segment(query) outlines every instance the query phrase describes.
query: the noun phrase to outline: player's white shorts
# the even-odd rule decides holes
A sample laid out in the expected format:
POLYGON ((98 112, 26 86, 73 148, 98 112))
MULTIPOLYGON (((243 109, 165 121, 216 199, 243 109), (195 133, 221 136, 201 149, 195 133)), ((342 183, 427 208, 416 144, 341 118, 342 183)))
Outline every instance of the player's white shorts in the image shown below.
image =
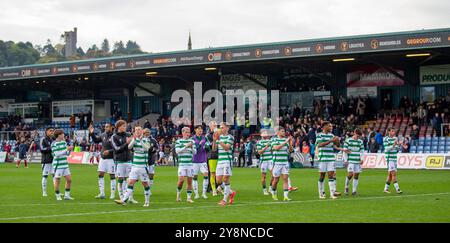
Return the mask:
POLYGON ((332 172, 336 171, 335 166, 335 162, 320 162, 318 163, 319 171, 320 172, 332 172))
POLYGON ((53 170, 54 174, 54 178, 59 178, 64 177, 71 174, 70 170, 69 168, 65 168, 63 169, 59 169, 53 170))
POLYGON ((395 162, 388 162, 388 172, 393 171, 397 171, 397 166, 395 162))
POLYGON ((205 174, 203 173, 208 173, 208 167, 206 162, 204 163, 193 163, 193 171, 194 169, 193 173, 194 175, 198 175, 200 173, 205 174))
POLYGON ((195 167, 191 166, 182 165, 178 167, 178 176, 181 177, 181 176, 186 177, 193 177, 194 173, 194 168, 195 167))
POLYGON ((270 172, 271 168, 272 170, 272 164, 274 163, 270 162, 266 161, 267 162, 262 162, 260 165, 260 167, 261 173, 265 173, 270 172))
POLYGON ((49 174, 53 174, 53 167, 51 163, 47 163, 45 164, 41 164, 42 168, 42 175, 44 176, 48 176, 49 174))
POLYGON ((353 173, 361 173, 362 171, 361 165, 359 164, 353 163, 349 163, 347 169, 348 172, 353 173))
POLYGON ((136 167, 135 167, 136 166, 132 167, 128 178, 132 180, 139 180, 142 182, 148 182, 149 180, 148 174, 146 168, 136 167))
POLYGON ((216 176, 232 176, 232 169, 230 164, 218 164, 216 170, 216 176))
POLYGON ((118 163, 115 172, 117 177, 121 178, 125 178, 130 176, 129 175, 131 171, 131 167, 132 167, 131 163, 118 163))
POLYGON ((106 159, 100 158, 100 161, 98 165, 98 172, 104 172, 110 174, 115 174, 115 167, 116 167, 115 163, 113 159, 106 159))
POLYGON ((148 174, 155 174, 155 165, 150 165, 152 166, 147 166, 148 174))
POLYGON ((282 175, 289 175, 289 169, 290 171, 289 164, 275 164, 273 167, 272 173, 273 177, 280 177, 282 175))

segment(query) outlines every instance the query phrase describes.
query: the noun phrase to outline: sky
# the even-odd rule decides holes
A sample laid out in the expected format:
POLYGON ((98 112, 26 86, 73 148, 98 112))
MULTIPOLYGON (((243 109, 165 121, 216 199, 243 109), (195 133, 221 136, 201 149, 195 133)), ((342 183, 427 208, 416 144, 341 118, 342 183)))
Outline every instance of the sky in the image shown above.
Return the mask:
POLYGON ((36 45, 44 45, 49 38, 53 44, 61 42, 60 36, 63 32, 78 27, 78 43, 85 51, 94 44, 100 45, 105 37, 112 43, 119 40, 135 40, 145 52, 157 52, 183 50, 187 49, 188 33, 192 35, 193 49, 234 45, 310 39, 315 38, 381 33, 450 27, 450 0, 396 0, 378 0, 374 1, 358 0, 237 0, 146 0, 130 0, 126 1, 110 0, 81 0, 71 1, 41 0, 1 0, 0 23, 0 40, 29 41, 36 45))

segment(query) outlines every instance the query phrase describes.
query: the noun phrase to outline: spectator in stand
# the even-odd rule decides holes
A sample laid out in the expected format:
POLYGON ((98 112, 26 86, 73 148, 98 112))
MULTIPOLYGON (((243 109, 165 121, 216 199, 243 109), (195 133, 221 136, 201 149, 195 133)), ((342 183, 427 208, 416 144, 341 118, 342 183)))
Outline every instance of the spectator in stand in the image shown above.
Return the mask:
POLYGON ((432 126, 435 132, 437 137, 441 136, 441 124, 443 123, 442 118, 439 114, 440 113, 435 113, 435 117, 432 120, 432 126))
POLYGON ((417 116, 419 121, 418 124, 419 125, 421 126, 426 124, 427 115, 427 111, 424 107, 423 105, 420 105, 417 111, 417 116))
POLYGON ((400 100, 399 106, 400 110, 401 111, 403 115, 408 114, 406 113, 409 108, 410 110, 410 104, 411 106, 409 98, 407 96, 403 96, 400 100))
POLYGON ((403 141, 403 143, 401 143, 401 149, 402 153, 409 153, 410 151, 410 143, 408 137, 405 137, 403 141))
POLYGON ((242 162, 242 167, 244 167, 245 163, 245 146, 244 139, 241 139, 238 145, 238 149, 239 153, 238 159, 237 163, 238 162, 237 166, 240 167, 241 167, 241 160, 242 162))
POLYGON ((250 138, 248 138, 246 143, 245 146, 245 156, 247 164, 247 166, 250 166, 252 163, 253 147, 254 147, 252 142, 250 138))
POLYGON ((378 144, 379 146, 380 149, 381 147, 381 151, 384 151, 383 142, 383 137, 382 133, 378 130, 376 135, 375 136, 375 140, 378 144))
POLYGON ((302 143, 301 150, 302 155, 304 156, 305 160, 309 158, 312 168, 313 166, 313 162, 311 162, 312 158, 311 157, 311 150, 310 146, 307 141, 304 140, 302 143))
POLYGON ((76 120, 75 122, 76 118, 75 120, 75 116, 76 115, 72 114, 69 119, 70 128, 73 129, 75 128, 75 124, 76 120))
POLYGON ((358 98, 356 114, 361 117, 364 117, 365 115, 366 106, 364 100, 360 97, 358 98))
POLYGON ((309 141, 310 155, 310 161, 312 169, 314 167, 315 155, 315 151, 316 149, 314 143, 311 142, 313 141, 309 141))
POLYGON ((28 166, 28 162, 27 153, 29 152, 30 144, 26 141, 24 137, 22 137, 18 145, 18 155, 16 167, 19 168, 21 160, 22 161, 24 161, 25 168, 29 168, 28 166))
POLYGON ((420 131, 418 126, 415 123, 412 128, 410 136, 411 136, 411 141, 414 146, 417 146, 418 145, 419 135, 420 131))
POLYGON ((88 110, 88 111, 86 115, 86 127, 90 127, 88 126, 93 125, 91 124, 92 122, 92 114, 91 110, 88 110))
POLYGON ((374 139, 376 138, 374 137, 372 138, 371 138, 368 144, 368 149, 370 153, 376 153, 380 150, 380 146, 378 142, 374 139))
POLYGON ((79 115, 79 123, 80 129, 84 129, 85 116, 83 112, 80 112, 79 115))
POLYGON ((148 119, 146 119, 144 125, 144 129, 147 129, 145 128, 150 129, 151 127, 151 125, 148 119))

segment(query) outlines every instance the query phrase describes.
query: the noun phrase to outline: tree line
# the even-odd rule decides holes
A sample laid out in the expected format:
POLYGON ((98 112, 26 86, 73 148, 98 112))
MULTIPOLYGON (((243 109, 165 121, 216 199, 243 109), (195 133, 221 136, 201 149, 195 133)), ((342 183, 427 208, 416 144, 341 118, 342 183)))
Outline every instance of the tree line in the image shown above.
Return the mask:
POLYGON ((64 54, 64 44, 59 43, 54 45, 49 38, 45 45, 34 45, 30 42, 17 42, 0 40, 0 67, 16 66, 40 63, 47 63, 65 61, 78 60, 103 57, 138 54, 144 54, 137 42, 129 40, 125 43, 122 41, 117 41, 111 46, 109 40, 105 38, 99 47, 95 44, 90 47, 85 51, 80 47, 78 47, 75 55, 67 57, 64 54))

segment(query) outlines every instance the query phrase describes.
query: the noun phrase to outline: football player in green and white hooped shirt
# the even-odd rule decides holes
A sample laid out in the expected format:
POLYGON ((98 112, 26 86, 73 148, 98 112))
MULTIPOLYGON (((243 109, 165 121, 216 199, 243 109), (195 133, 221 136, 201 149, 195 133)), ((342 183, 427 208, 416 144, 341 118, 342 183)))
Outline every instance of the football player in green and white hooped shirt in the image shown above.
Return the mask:
MULTIPOLYGON (((260 155, 260 168, 262 176, 261 179, 262 186, 264 195, 270 195, 266 188, 266 176, 268 171, 269 171, 271 175, 272 164, 273 166, 272 152, 270 147, 271 143, 270 137, 267 131, 268 130, 262 130, 261 135, 262 139, 258 141, 256 145, 257 151, 260 155)), ((271 184, 269 186, 271 189, 271 184)), ((269 181, 272 182, 272 179, 269 181)), ((272 175, 271 178, 273 178, 272 175)))
POLYGON ((319 199, 326 199, 324 185, 325 174, 328 174, 328 181, 330 193, 330 198, 335 199, 337 198, 335 194, 336 190, 336 183, 334 178, 335 168, 335 163, 336 155, 333 148, 338 148, 339 138, 333 135, 331 132, 333 128, 331 122, 325 121, 322 128, 323 132, 318 134, 316 140, 317 156, 320 177, 318 183, 319 199))
POLYGON ((282 176, 283 181, 284 201, 292 201, 288 196, 289 192, 289 181, 288 183, 289 175, 289 159, 290 153, 293 149, 292 142, 292 136, 286 138, 286 133, 284 127, 279 127, 277 130, 277 136, 271 140, 271 148, 273 160, 274 165, 272 171, 272 175, 274 179, 272 183, 272 197, 274 200, 278 200, 277 195, 277 186, 280 176, 282 176))
POLYGON ((53 158, 53 163, 52 163, 54 178, 54 187, 57 200, 62 200, 59 189, 61 177, 65 177, 66 181, 65 188, 64 200, 74 200, 70 195, 71 183, 72 182, 71 177, 71 173, 68 164, 67 157, 72 149, 72 146, 68 146, 65 140, 64 130, 58 129, 53 133, 56 139, 52 142, 51 147, 52 154, 53 158))
POLYGON ((231 164, 233 160, 233 155, 234 137, 228 133, 229 129, 229 125, 223 121, 220 125, 220 130, 213 134, 213 150, 218 152, 218 162, 216 170, 216 180, 219 187, 223 187, 224 194, 224 198, 218 204, 225 207, 229 198, 229 204, 233 204, 236 192, 231 190, 230 182, 230 178, 232 175, 232 169, 231 164))
POLYGON ((177 185, 177 196, 176 201, 181 201, 181 192, 185 177, 187 178, 187 202, 191 203, 195 202, 191 199, 192 191, 192 182, 194 174, 193 160, 193 156, 196 152, 194 144, 194 139, 190 138, 191 134, 189 126, 182 129, 182 138, 178 139, 175 144, 175 149, 178 156, 178 165, 179 163, 178 172, 178 177, 179 177, 177 185))
POLYGON ((397 155, 399 151, 400 144, 397 137, 395 137, 397 131, 393 128, 388 128, 387 133, 388 131, 388 136, 383 139, 384 151, 388 169, 388 174, 387 179, 384 190, 385 193, 390 193, 389 189, 391 181, 392 182, 393 182, 395 189, 398 194, 402 193, 402 192, 399 187, 397 180, 397 155))
POLYGON ((148 138, 144 137, 142 127, 136 125, 132 139, 128 145, 128 149, 133 150, 132 165, 127 182, 127 190, 124 195, 122 200, 115 200, 115 202, 122 205, 126 205, 130 198, 134 190, 134 186, 137 180, 141 180, 142 184, 144 188, 145 202, 143 206, 148 208, 151 193, 150 190, 147 163, 148 150, 149 150, 151 146, 148 138))
POLYGON ((347 161, 348 165, 347 168, 348 174, 346 178, 345 185, 345 195, 349 195, 349 184, 353 177, 352 195, 356 195, 357 191, 359 176, 361 172, 361 166, 363 162, 364 150, 364 146, 363 141, 359 138, 362 134, 360 129, 356 128, 353 133, 352 137, 347 138, 344 143, 344 151, 347 155, 347 161))

